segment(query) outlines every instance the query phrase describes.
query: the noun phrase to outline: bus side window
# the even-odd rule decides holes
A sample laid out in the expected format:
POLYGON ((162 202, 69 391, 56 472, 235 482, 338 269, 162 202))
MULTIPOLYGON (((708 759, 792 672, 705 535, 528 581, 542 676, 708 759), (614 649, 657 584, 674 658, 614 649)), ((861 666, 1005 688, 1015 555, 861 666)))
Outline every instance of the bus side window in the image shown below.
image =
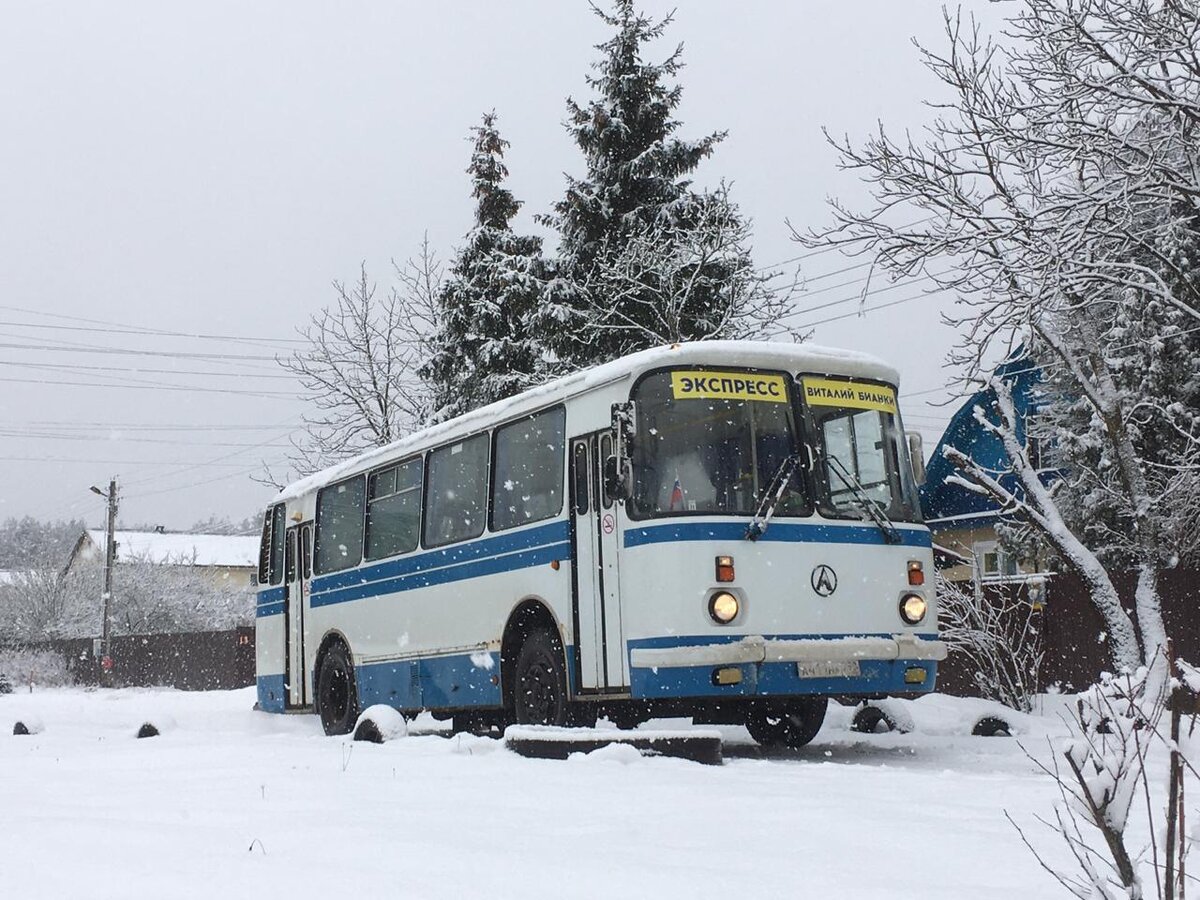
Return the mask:
MULTIPOLYGON (((614 452, 612 435, 605 434, 601 437, 600 444, 600 454, 599 463, 602 472, 608 460, 614 452)), ((604 509, 612 508, 613 500, 609 495, 607 491, 602 489, 600 493, 601 495, 601 501, 604 509)))
POLYGON ((581 442, 575 446, 572 470, 574 489, 575 512, 581 515, 587 513, 589 508, 589 493, 588 488, 589 478, 587 454, 587 447, 585 443, 581 442))
POLYGON ((364 535, 364 508, 365 478, 361 475, 324 488, 318 492, 314 557, 316 574, 335 572, 355 566, 362 562, 364 535))
POLYGON ((284 505, 278 504, 269 508, 264 517, 258 572, 258 585, 276 585, 282 582, 283 576, 282 560, 285 530, 284 505))
POLYGON ((416 550, 419 538, 422 483, 423 477, 423 458, 417 457, 406 462, 371 475, 368 486, 365 557, 370 561, 416 550))
POLYGON ((486 518, 490 439, 489 433, 484 432, 430 452, 428 459, 427 486, 425 499, 423 531, 424 546, 432 548, 476 537, 483 533, 486 518))
POLYGON ((285 559, 286 581, 290 584, 296 580, 296 531, 291 531, 287 536, 285 559))
POLYGON ((498 428, 495 433, 494 468, 492 495, 492 530, 497 531, 558 516, 562 511, 565 412, 561 406, 498 428))

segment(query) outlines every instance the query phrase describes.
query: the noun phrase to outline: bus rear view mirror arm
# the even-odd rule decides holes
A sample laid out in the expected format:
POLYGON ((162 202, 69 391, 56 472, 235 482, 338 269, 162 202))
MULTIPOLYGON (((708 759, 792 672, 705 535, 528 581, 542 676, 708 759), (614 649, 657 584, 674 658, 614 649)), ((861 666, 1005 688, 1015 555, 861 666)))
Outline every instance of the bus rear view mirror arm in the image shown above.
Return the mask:
POLYGON ((611 499, 622 502, 628 499, 631 494, 632 478, 632 472, 629 459, 613 455, 604 460, 604 489, 607 496, 611 499))

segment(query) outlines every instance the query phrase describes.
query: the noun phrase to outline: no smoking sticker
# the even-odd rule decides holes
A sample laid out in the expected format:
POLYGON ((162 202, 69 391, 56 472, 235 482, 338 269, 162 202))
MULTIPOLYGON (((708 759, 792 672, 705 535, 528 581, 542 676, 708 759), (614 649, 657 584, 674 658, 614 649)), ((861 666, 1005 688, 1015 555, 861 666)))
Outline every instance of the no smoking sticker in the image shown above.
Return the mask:
POLYGON ((605 514, 602 518, 602 529, 605 534, 612 534, 615 529, 615 520, 613 514, 605 514))

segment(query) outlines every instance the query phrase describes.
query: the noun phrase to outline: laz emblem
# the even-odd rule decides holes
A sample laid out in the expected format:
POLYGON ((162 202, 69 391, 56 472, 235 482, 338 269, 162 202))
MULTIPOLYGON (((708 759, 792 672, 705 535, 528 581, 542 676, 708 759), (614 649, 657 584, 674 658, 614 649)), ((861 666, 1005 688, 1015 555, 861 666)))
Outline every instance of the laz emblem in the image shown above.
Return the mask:
POLYGON ((823 597, 827 597, 833 594, 837 587, 837 577, 835 572, 829 565, 821 564, 813 569, 810 578, 810 583, 815 593, 823 597))

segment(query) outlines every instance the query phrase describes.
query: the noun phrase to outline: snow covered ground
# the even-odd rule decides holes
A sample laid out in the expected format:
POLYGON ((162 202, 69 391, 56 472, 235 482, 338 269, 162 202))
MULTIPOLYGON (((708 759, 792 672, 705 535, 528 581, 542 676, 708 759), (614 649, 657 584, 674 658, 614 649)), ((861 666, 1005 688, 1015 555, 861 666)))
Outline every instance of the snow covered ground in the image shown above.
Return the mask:
MULTIPOLYGON (((1031 831, 1052 861, 1065 858, 1059 840, 1032 820, 1050 810, 1055 788, 1024 755, 1017 740, 1041 756, 1063 727, 1053 712, 1018 723, 1019 739, 970 737, 966 732, 981 707, 937 696, 906 705, 918 729, 910 734, 859 735, 849 731, 850 711, 834 707, 817 741, 803 750, 764 757, 741 728, 726 728, 726 765, 713 767, 667 758, 641 758, 630 747, 614 747, 561 762, 520 758, 491 739, 426 733, 376 746, 323 736, 316 718, 252 712, 253 690, 200 693, 133 689, 113 691, 56 690, 0 696, 0 882, 6 897, 70 898, 545 897, 646 897, 1033 898, 1062 896, 1061 890, 1038 866, 1004 816, 1006 810, 1031 831), (12 736, 12 722, 35 715, 45 727, 39 735, 12 736), (166 728, 160 737, 137 741, 133 735, 146 719, 166 728)), ((430 731, 441 726, 422 717, 414 729, 430 731)))

